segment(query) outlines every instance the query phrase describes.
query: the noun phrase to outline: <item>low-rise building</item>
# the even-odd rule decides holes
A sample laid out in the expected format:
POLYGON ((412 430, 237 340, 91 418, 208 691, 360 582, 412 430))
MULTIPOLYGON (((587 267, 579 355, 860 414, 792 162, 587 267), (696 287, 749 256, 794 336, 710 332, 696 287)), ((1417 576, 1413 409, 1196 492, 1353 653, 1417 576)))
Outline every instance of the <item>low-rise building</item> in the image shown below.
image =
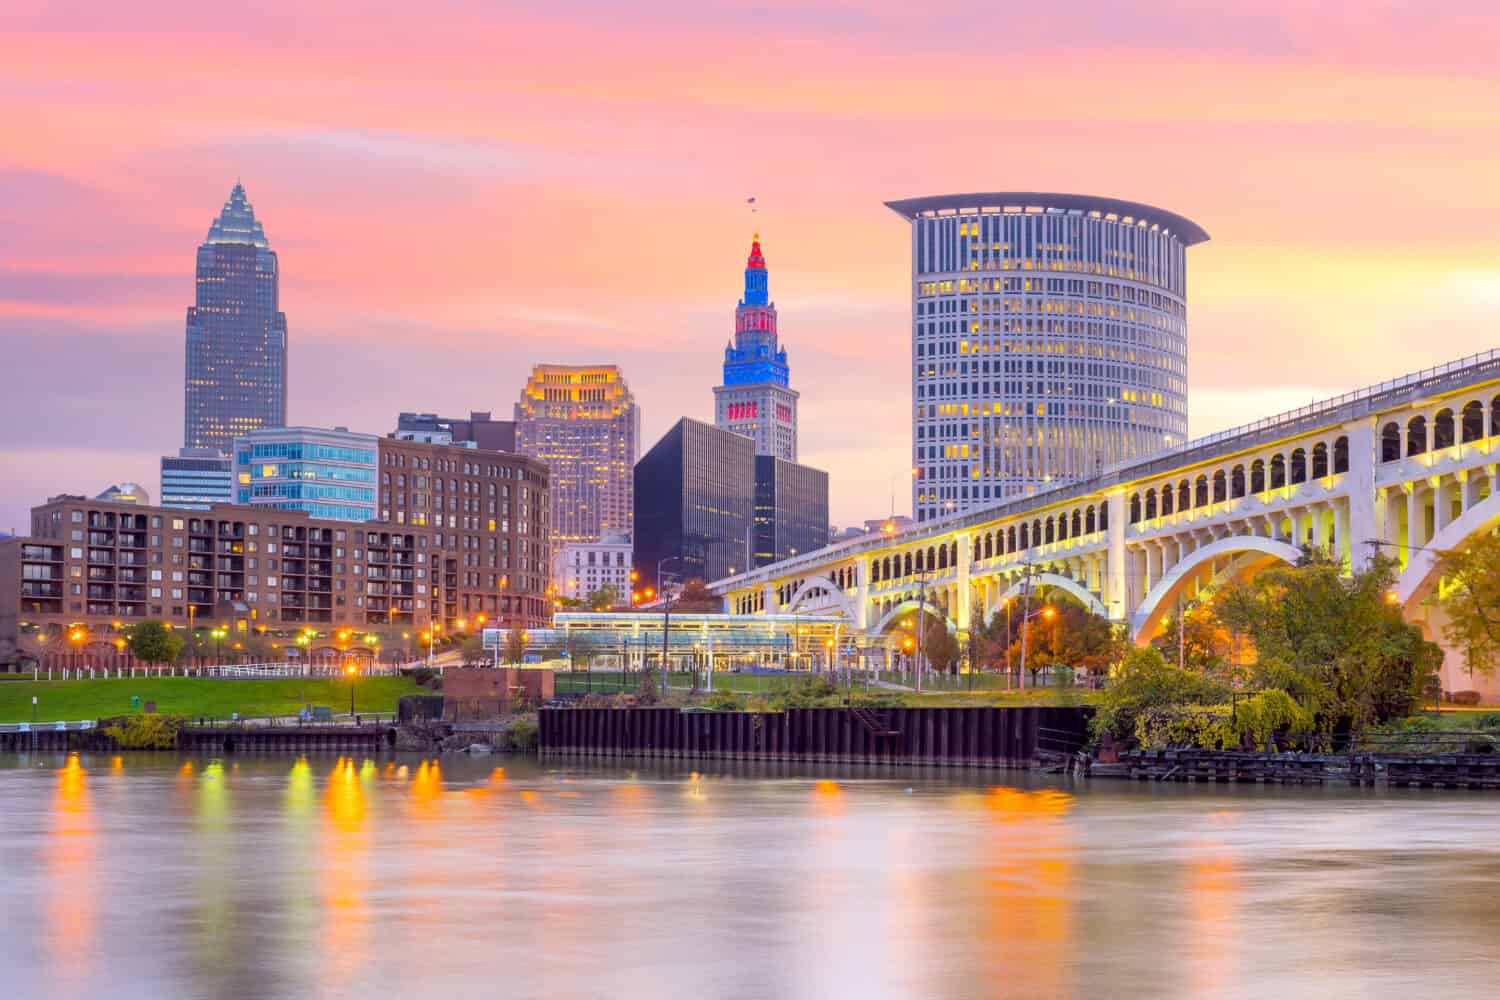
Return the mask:
POLYGON ((468 419, 439 416, 433 413, 403 412, 399 414, 396 431, 391 435, 399 439, 441 444, 469 445, 486 450, 510 452, 516 451, 516 422, 511 420, 494 420, 491 411, 471 411, 468 419))
POLYGON ((175 456, 162 456, 160 468, 160 506, 171 508, 206 510, 213 504, 228 504, 234 501, 232 458, 212 448, 184 448, 175 456))
POLYGON ((302 511, 316 517, 348 521, 367 521, 377 516, 377 436, 352 432, 345 427, 323 428, 296 426, 261 429, 236 439, 233 456, 235 501, 239 504, 272 509, 302 511))
POLYGON ((617 603, 622 606, 630 604, 633 546, 628 537, 620 533, 608 533, 598 542, 565 542, 558 545, 553 556, 552 579, 555 592, 560 596, 582 601, 604 588, 612 589, 617 603))

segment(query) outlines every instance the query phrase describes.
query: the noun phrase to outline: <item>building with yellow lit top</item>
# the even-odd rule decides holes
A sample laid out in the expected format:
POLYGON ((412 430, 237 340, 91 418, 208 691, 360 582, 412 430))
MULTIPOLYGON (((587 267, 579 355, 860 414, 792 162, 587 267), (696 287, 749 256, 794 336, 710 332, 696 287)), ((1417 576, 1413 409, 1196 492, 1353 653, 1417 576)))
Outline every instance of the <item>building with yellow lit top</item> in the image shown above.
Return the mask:
POLYGON ((1027 192, 999 192, 916 198, 886 203, 912 225, 913 513, 922 522, 1093 476, 1105 467, 1178 445, 1188 436, 1185 249, 1210 238, 1202 228, 1180 215, 1144 204, 1091 196, 1027 192))
POLYGON ((597 541, 605 534, 633 532, 633 470, 640 444, 640 412, 619 367, 611 365, 578 366, 543 364, 535 366, 515 407, 516 451, 545 463, 550 469, 553 544, 597 541))

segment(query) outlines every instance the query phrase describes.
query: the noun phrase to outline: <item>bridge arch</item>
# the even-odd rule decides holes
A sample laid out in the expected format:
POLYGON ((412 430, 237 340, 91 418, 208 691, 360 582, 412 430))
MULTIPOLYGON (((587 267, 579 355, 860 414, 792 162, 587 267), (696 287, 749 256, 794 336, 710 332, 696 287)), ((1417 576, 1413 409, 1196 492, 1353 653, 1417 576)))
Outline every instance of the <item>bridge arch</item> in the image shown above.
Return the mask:
POLYGON ((1220 539, 1194 550, 1169 570, 1150 590, 1132 615, 1130 631, 1132 641, 1138 645, 1148 642, 1160 628, 1159 615, 1162 608, 1170 603, 1203 565, 1223 556, 1259 553, 1261 557, 1243 561, 1242 572, 1248 573, 1274 561, 1296 564, 1302 557, 1301 550, 1286 542, 1262 536, 1246 535, 1220 539))
POLYGON ((1500 493, 1492 493, 1487 499, 1474 505, 1440 531, 1421 549, 1416 551, 1399 577, 1395 587, 1399 605, 1406 614, 1429 595, 1440 577, 1439 566, 1443 552, 1458 548, 1470 538, 1500 528, 1500 493))
MULTIPOLYGON (((1067 576, 1050 572, 1033 573, 1031 577, 1033 590, 1037 585, 1047 585, 1063 590, 1079 601, 1085 608, 1102 617, 1108 618, 1108 610, 1098 597, 1076 581, 1067 576)), ((1023 578, 1016 578, 1000 597, 1001 602, 1021 595, 1025 585, 1023 578)))
MULTIPOLYGON (((874 634, 882 634, 886 632, 894 621, 906 614, 918 610, 919 602, 915 600, 906 600, 897 604, 881 618, 876 626, 870 631, 874 634)), ((952 618, 943 613, 943 609, 929 598, 926 603, 926 610, 929 615, 942 618, 950 632, 957 632, 957 626, 952 618)))
POLYGON ((827 577, 819 576, 805 580, 782 609, 787 612, 795 611, 806 599, 818 591, 825 591, 849 619, 852 624, 858 621, 857 610, 848 596, 827 577))

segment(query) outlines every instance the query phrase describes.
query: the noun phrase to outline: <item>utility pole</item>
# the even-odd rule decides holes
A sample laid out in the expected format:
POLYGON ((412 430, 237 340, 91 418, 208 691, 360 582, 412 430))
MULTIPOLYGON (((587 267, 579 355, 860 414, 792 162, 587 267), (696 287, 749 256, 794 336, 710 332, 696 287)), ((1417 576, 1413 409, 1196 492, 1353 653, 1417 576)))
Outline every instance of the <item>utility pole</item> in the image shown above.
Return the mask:
POLYGON ((923 634, 925 630, 925 621, 924 617, 926 600, 925 595, 925 569, 919 578, 919 604, 917 618, 916 654, 915 675, 915 691, 922 694, 923 654, 923 634))
MULTIPOLYGON (((975 604, 974 595, 977 589, 974 585, 970 583, 969 628, 969 666, 968 688, 971 693, 974 687, 974 676, 977 665, 977 658, 975 614, 975 604)), ((980 612, 981 622, 984 614, 980 612)))
POLYGON ((1023 600, 1022 627, 1020 658, 1020 687, 1025 688, 1025 680, 1024 673, 1026 668, 1029 610, 1029 600, 1032 566, 1028 561, 1024 567, 1023 588, 1023 600))
POLYGON ((671 596, 666 584, 664 566, 679 557, 671 556, 658 561, 658 591, 661 595, 664 603, 661 678, 661 696, 664 700, 668 694, 668 640, 670 624, 671 596))

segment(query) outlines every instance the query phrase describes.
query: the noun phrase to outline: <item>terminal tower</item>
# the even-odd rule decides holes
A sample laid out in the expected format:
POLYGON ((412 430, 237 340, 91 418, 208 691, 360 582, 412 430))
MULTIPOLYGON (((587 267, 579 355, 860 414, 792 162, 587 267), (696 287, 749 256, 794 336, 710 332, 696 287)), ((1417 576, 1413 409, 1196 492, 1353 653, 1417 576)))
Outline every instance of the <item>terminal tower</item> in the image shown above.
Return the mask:
POLYGON ((714 388, 717 426, 753 439, 757 455, 771 456, 791 462, 797 461, 797 392, 790 388, 787 354, 778 343, 776 310, 768 295, 768 274, 758 235, 755 234, 744 274, 744 294, 737 307, 735 337, 725 348, 722 384, 714 388))

